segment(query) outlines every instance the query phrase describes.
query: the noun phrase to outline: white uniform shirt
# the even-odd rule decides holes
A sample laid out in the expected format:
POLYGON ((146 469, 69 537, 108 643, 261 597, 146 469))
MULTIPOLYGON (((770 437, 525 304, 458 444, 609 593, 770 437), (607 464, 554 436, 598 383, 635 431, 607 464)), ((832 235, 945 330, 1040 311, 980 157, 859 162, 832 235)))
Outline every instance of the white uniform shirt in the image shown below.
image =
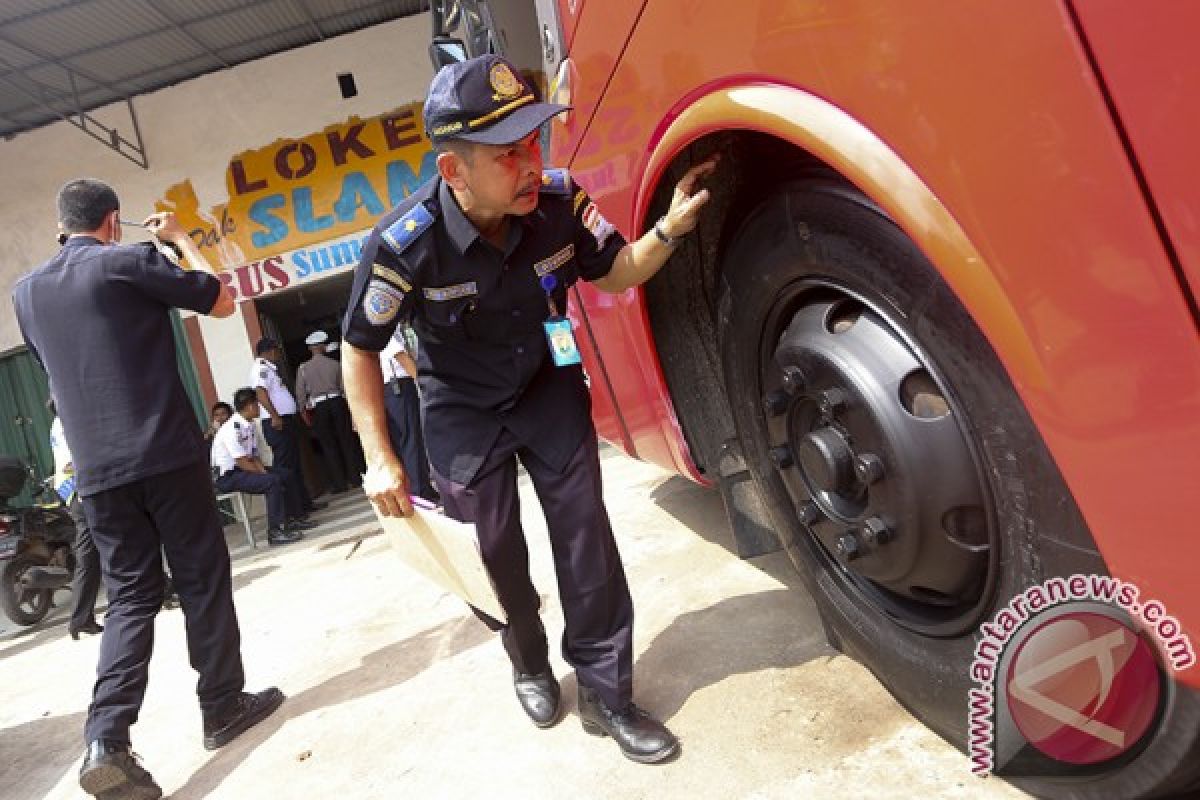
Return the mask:
POLYGON ((235 468, 237 459, 247 457, 258 457, 255 424, 236 413, 223 424, 214 437, 211 449, 211 464, 218 469, 218 474, 222 475, 235 468))
POLYGON ((394 358, 395 354, 408 351, 400 335, 394 335, 380 355, 381 366, 385 384, 395 378, 410 377, 406 369, 394 358))
MULTIPOLYGON (((297 413, 297 405, 295 399, 282 380, 275 364, 263 358, 257 358, 251 368, 250 381, 251 388, 266 388, 268 396, 276 411, 280 416, 297 413)), ((261 408, 259 418, 265 420, 271 417, 264 404, 261 408)))

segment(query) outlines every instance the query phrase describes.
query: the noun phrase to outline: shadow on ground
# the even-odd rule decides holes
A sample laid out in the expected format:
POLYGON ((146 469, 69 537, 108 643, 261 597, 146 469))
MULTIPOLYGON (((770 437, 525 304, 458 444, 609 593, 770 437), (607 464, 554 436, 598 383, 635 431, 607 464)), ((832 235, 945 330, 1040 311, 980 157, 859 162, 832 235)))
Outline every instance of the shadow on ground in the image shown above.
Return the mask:
POLYGON ((85 712, 58 716, 46 716, 11 727, 0 730, 0 739, 3 743, 3 760, 0 764, 0 785, 4 785, 4 796, 12 800, 42 798, 61 781, 65 772, 80 764, 83 753, 83 729, 85 712))
POLYGON ((267 576, 279 569, 279 565, 274 564, 244 570, 232 578, 232 584, 233 590, 236 591, 242 588, 256 580, 267 576))
POLYGON ((638 701, 666 721, 678 713, 691 695, 735 675, 790 668, 818 658, 837 655, 827 644, 813 604, 806 594, 789 589, 776 589, 722 600, 706 608, 681 614, 657 636, 637 661, 634 672, 638 677, 638 701))
MULTIPOLYGON (((673 476, 662 483, 652 491, 650 497, 653 502, 697 535, 737 556, 737 550, 721 496, 717 490, 702 487, 678 476, 673 476)), ((803 588, 802 580, 786 557, 780 552, 746 560, 789 588, 803 588)))
POLYGON ((359 666, 341 673, 286 700, 282 708, 269 718, 218 752, 181 787, 170 795, 177 800, 189 800, 206 797, 228 777, 259 744, 277 732, 285 722, 317 710, 362 698, 405 682, 419 675, 435 662, 455 656, 490 640, 492 634, 473 617, 461 617, 448 621, 366 655, 359 666))

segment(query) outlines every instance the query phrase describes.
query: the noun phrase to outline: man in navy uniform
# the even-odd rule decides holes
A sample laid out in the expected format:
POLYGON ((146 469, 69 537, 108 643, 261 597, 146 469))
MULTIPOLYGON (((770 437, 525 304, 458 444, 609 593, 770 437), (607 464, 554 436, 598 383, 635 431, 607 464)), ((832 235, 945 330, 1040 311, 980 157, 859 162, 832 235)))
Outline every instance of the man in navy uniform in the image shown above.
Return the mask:
POLYGON ((86 753, 79 777, 82 789, 103 798, 154 800, 162 792, 130 751, 130 727, 136 722, 147 684, 156 616, 164 597, 163 551, 170 566, 185 617, 189 655, 200 676, 197 686, 206 749, 219 748, 278 708, 284 696, 274 688, 255 694, 245 693, 239 627, 233 600, 229 557, 199 426, 178 374, 170 312, 175 307, 223 318, 234 313, 235 304, 187 233, 170 214, 154 214, 143 223, 156 237, 180 247, 191 269, 181 269, 149 243, 122 246, 118 197, 110 186, 82 178, 68 183, 58 195, 59 222, 67 241, 56 256, 17 283, 13 293, 17 320, 30 351, 45 368, 65 431, 70 431, 75 476, 109 596, 93 694, 85 728, 86 753))
POLYGON ((268 509, 268 544, 273 546, 291 544, 303 538, 301 531, 315 528, 316 524, 301 519, 301 501, 288 472, 277 464, 267 468, 259 458, 255 421, 259 415, 259 406, 255 389, 243 387, 234 393, 235 414, 221 426, 214 438, 211 450, 211 463, 217 476, 215 484, 219 492, 240 492, 265 495, 268 509))
POLYGON ((546 516, 565 618, 564 657, 577 671, 580 717, 588 733, 613 736, 627 757, 646 764, 664 761, 679 751, 675 736, 632 702, 632 600, 603 501, 596 435, 590 416, 590 401, 567 313, 568 289, 579 277, 609 293, 644 283, 664 265, 679 238, 693 229, 708 191, 694 192, 699 178, 714 169, 711 161, 690 170, 678 184, 669 212, 644 236, 628 245, 563 170, 543 171, 539 129, 566 107, 539 102, 530 86, 505 59, 488 55, 443 68, 434 79, 424 107, 425 127, 438 152, 438 175, 383 218, 366 242, 343 324, 345 384, 368 460, 369 495, 383 514, 400 517, 412 513, 405 472, 390 444, 378 356, 400 320, 410 320, 421 342, 417 361, 425 414, 425 434, 436 486, 449 516, 476 524, 483 556, 508 619, 506 626, 479 614, 498 631, 514 667, 515 692, 523 708, 540 728, 555 724, 560 714, 560 688, 550 669, 538 595, 528 575, 528 554, 518 512, 517 459, 530 476, 546 516))

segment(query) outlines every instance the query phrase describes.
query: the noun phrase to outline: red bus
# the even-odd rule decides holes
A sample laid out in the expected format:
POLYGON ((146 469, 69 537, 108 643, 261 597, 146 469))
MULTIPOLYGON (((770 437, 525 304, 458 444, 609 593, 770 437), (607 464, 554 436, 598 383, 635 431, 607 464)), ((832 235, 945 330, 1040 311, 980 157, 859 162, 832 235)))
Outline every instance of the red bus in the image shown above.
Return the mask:
MULTIPOLYGON (((1200 211, 1194 201, 1200 163, 1192 154, 1200 73, 1191 34, 1200 28, 1200 5, 1108 0, 878 2, 874 0, 528 0, 434 3, 434 60, 495 50, 543 70, 551 91, 574 108, 552 125, 549 164, 568 168, 610 220, 631 239, 662 215, 676 177, 712 152, 723 155, 700 228, 648 285, 615 297, 578 285, 575 314, 600 434, 629 453, 720 489, 742 555, 785 548, 818 603, 830 642, 867 665, 906 707, 949 740, 968 748, 968 693, 982 625, 1031 587, 1072 574, 1115 576, 1155 600, 1182 631, 1200 632, 1200 594, 1193 585, 1200 545, 1192 515, 1200 485, 1200 211)), ((1200 670, 1184 661, 1171 668, 1147 731, 1109 757, 1048 772, 1015 760, 1011 780, 1038 795, 1106 798, 1156 796, 1194 785, 1200 766, 1200 670)), ((1096 714, 1113 682, 1109 673, 1088 711, 1096 714)))

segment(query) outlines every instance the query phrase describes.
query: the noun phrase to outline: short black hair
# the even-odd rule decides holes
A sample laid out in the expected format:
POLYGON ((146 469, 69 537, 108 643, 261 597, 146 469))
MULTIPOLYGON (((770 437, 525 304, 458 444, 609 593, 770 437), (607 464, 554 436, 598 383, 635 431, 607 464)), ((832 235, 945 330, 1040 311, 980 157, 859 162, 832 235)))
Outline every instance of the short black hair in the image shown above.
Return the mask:
POLYGON ((66 184, 58 193, 57 202, 59 221, 64 232, 71 234, 91 232, 99 228, 108 214, 119 209, 119 201, 116 193, 109 185, 97 180, 84 178, 74 180, 66 184))
POLYGON ((210 418, 215 415, 218 410, 221 409, 225 410, 228 414, 232 415, 234 413, 234 409, 227 403, 223 401, 219 401, 212 406, 210 410, 210 418))
POLYGON ((252 402, 257 402, 258 398, 256 392, 253 388, 245 387, 236 391, 233 398, 234 406, 239 412, 252 402))

